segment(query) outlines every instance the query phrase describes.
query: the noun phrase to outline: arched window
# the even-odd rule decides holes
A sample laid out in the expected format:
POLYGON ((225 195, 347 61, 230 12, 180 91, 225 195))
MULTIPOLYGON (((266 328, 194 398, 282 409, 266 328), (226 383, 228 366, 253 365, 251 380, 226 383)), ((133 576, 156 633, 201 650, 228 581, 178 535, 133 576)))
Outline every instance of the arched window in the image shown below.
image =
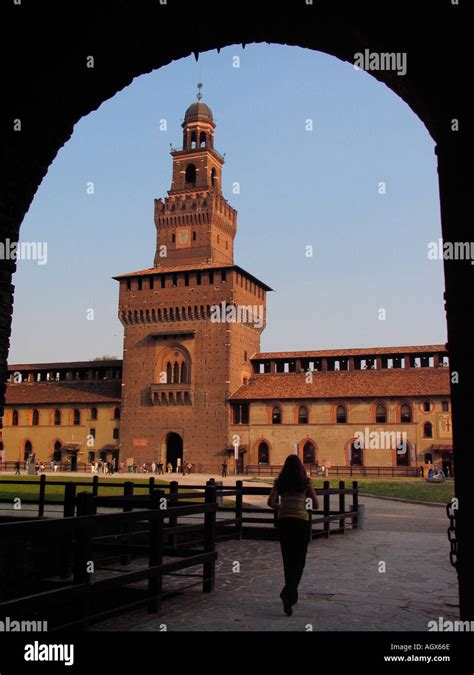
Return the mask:
POLYGON ((73 425, 77 426, 80 425, 81 421, 81 417, 80 410, 78 409, 74 409, 73 414, 73 425))
POLYGON ((201 133, 200 131, 200 138, 199 143, 200 147, 205 147, 206 145, 206 133, 202 131, 201 133))
POLYGON ((116 407, 114 410, 114 419, 120 419, 120 408, 116 407))
POLYGON ((197 136, 195 131, 192 131, 191 134, 190 139, 190 143, 191 149, 195 149, 197 144, 197 136))
POLYGON ((166 368, 166 380, 167 384, 171 384, 172 382, 172 367, 170 362, 168 362, 166 368))
POLYGON ((306 406, 302 406, 299 408, 298 415, 298 423, 301 424, 307 424, 308 422, 308 410, 306 406))
POLYGON ((433 436, 433 430, 432 423, 430 422, 426 422, 423 426, 423 437, 426 438, 432 438, 433 436))
POLYGON ((336 414, 336 422, 339 424, 347 423, 347 411, 345 407, 341 405, 337 407, 336 414))
POLYGON ((303 450, 303 464, 315 464, 315 448, 314 444, 310 441, 305 443, 303 450))
POLYGON ((387 411, 386 406, 381 404, 376 407, 376 423, 386 423, 387 421, 387 411))
POLYGON ((183 361, 181 365, 181 383, 187 383, 187 370, 186 363, 183 361))
POLYGON ((36 409, 34 409, 32 415, 32 425, 37 426, 39 423, 39 411, 36 409))
POLYGON ((216 169, 214 168, 212 168, 211 173, 211 183, 213 187, 216 185, 216 169))
POLYGON ((400 413, 401 423, 411 423, 412 421, 412 409, 410 405, 406 404, 405 404, 401 406, 401 407, 400 413))
POLYGON ((262 441, 259 445, 258 450, 258 464, 269 464, 269 447, 267 443, 262 441))
POLYGON ((93 420, 97 420, 98 414, 97 408, 92 408, 91 411, 91 419, 93 420))
POLYGON ((282 416, 281 409, 279 406, 275 406, 272 410, 272 424, 281 424, 282 420, 282 416))
POLYGON ((61 424, 61 411, 58 409, 57 408, 54 412, 54 425, 56 425, 57 426, 61 424))
POLYGON ((193 164, 188 164, 186 168, 185 175, 185 181, 187 185, 191 185, 195 186, 196 182, 196 166, 193 164))
POLYGON ((176 383, 174 384, 179 383, 179 366, 178 362, 176 362, 174 363, 173 372, 173 382, 176 383))
POLYGON ((12 415, 12 426, 18 426, 19 421, 19 417, 18 410, 13 410, 12 415))

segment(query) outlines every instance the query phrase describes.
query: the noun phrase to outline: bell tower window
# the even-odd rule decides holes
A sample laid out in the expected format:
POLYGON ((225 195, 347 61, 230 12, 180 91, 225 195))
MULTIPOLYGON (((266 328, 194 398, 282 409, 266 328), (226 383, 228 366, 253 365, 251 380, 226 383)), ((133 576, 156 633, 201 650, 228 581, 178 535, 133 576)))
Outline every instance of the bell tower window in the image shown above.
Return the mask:
POLYGON ((196 184, 196 166, 193 164, 188 164, 186 168, 185 177, 185 181, 186 185, 190 185, 195 186, 196 184))

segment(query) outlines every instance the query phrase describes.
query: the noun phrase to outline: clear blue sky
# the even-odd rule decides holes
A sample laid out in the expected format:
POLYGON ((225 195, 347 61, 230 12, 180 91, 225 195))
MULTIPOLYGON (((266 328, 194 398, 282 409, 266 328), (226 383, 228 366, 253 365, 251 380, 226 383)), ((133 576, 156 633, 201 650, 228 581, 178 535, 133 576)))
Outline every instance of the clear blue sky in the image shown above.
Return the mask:
POLYGON ((403 101, 368 74, 325 54, 291 47, 252 45, 201 54, 198 64, 192 56, 140 78, 77 124, 71 139, 59 152, 40 188, 22 226, 21 241, 47 241, 48 263, 42 266, 32 261, 20 261, 14 281, 16 287, 10 363, 89 359, 102 354, 122 355, 123 329, 117 318, 118 286, 111 276, 152 266, 155 246, 154 198, 165 196, 171 182, 170 144, 181 145, 183 112, 195 98, 197 81, 204 81, 204 101, 212 108, 217 126, 214 145, 226 158, 223 179, 224 195, 239 214, 235 261, 276 290, 268 296, 268 325, 262 337, 263 351, 437 343, 446 341, 442 262, 427 260, 427 245, 441 236, 434 144, 423 125, 403 101), (95 195, 86 194, 87 182, 94 182, 95 195), (314 246, 313 258, 304 256, 307 245, 314 246), (241 194, 232 194, 232 184, 239 181, 241 194), (168 131, 158 129, 161 119, 167 119, 168 131), (304 130, 307 119, 313 120, 313 132, 304 130), (386 195, 379 194, 379 182, 386 182, 386 195), (386 321, 378 320, 381 307, 386 310, 386 321), (233 68, 233 57, 240 56, 240 68, 233 68), (94 320, 87 320, 87 309, 94 309, 94 320))

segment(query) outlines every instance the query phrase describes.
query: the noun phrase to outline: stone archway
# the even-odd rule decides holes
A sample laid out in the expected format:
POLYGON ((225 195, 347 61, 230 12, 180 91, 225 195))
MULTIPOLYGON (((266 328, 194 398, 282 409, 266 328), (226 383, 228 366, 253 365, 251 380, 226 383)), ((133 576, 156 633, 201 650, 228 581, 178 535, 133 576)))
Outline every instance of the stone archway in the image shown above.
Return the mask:
MULTIPOLYGON (((4 116, 7 121, 2 127, 1 138, 9 169, 0 203, 3 240, 18 241, 20 225, 36 191, 58 151, 71 136, 75 123, 131 82, 133 78, 194 53, 236 44, 267 42, 291 45, 321 51, 351 63, 355 54, 376 47, 381 51, 403 50, 409 54, 407 75, 399 78, 395 72, 381 71, 370 73, 397 93, 423 122, 436 143, 443 242, 471 242, 470 222, 464 215, 470 212, 470 174, 462 168, 467 165, 469 149, 462 122, 457 131, 453 125, 463 110, 466 74, 460 70, 465 62, 462 50, 468 39, 463 7, 421 2, 418 16, 414 7, 398 7, 383 23, 371 3, 342 7, 337 3, 298 3, 282 20, 272 4, 262 1, 258 15, 253 1, 243 0, 228 22, 225 6, 215 0, 192 3, 140 3, 135 12, 128 6, 117 4, 110 13, 99 0, 84 0, 74 22, 68 22, 55 3, 31 3, 20 21, 13 14, 22 10, 21 5, 0 8, 9 21, 9 33, 14 44, 28 44, 28 50, 17 51, 13 60, 6 40, 2 57, 8 65, 4 80, 4 116), (58 17, 67 28, 57 31, 58 17), (156 44, 157 25, 161 40, 156 44), (31 59, 31 54, 41 54, 41 58, 31 59), (424 44, 417 49, 422 35, 424 44), (185 10, 187 21, 181 21, 185 10)), ((451 372, 463 374, 452 386, 453 438, 456 495, 462 505, 457 514, 458 565, 462 619, 474 619, 474 550, 471 544, 471 525, 474 515, 474 505, 470 498, 470 458, 462 449, 469 441, 474 394, 470 385, 474 378, 470 332, 465 328, 469 317, 464 300, 465 290, 474 287, 474 266, 445 259, 446 308, 451 372)), ((0 406, 3 402, 13 301, 12 275, 16 269, 15 259, 0 259, 0 406)))
POLYGON ((182 464, 183 456, 183 439, 181 435, 175 432, 169 432, 166 437, 166 467, 170 462, 173 468, 173 472, 176 472, 178 465, 182 464))

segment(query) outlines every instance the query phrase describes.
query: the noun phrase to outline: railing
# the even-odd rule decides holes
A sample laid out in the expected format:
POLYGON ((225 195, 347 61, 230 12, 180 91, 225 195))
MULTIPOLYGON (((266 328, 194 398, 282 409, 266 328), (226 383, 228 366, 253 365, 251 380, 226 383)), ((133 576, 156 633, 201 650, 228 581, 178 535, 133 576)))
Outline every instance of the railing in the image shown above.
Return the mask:
MULTIPOLYGON (((7 479, 0 479, 0 484, 33 485, 38 487, 38 499, 30 500, 17 513, 12 498, 0 499, 0 503, 9 505, 2 510, 9 513, 9 519, 23 518, 25 513, 41 518, 50 513, 47 507, 53 505, 57 508, 51 513, 57 518, 58 508, 62 507, 63 517, 71 517, 76 513, 78 501, 77 492, 80 487, 87 488, 94 499, 95 508, 121 509, 150 508, 150 500, 156 484, 153 476, 146 482, 139 482, 126 481, 122 483, 106 481, 101 482, 96 474, 91 481, 50 481, 51 486, 64 486, 63 495, 56 499, 47 499, 47 477, 43 474, 39 480, 25 480, 20 482, 7 479), (111 489, 121 489, 123 494, 114 496, 98 495, 103 488, 107 491, 111 489)), ((231 538, 276 539, 278 535, 275 526, 275 513, 265 505, 253 506, 245 502, 245 497, 267 497, 272 489, 267 486, 244 486, 242 480, 237 480, 235 485, 218 485, 216 493, 219 517, 216 524, 216 538, 220 541, 231 538), (235 499, 234 505, 229 505, 229 499, 235 499)), ((358 508, 358 485, 356 480, 349 489, 343 481, 339 481, 339 488, 330 488, 330 481, 325 481, 322 489, 317 487, 316 493, 323 498, 323 508, 312 512, 311 538, 342 532, 347 528, 346 520, 355 529, 357 528, 358 508), (331 497, 338 497, 338 508, 333 510, 330 503, 331 497), (346 497, 352 497, 352 502, 346 509, 346 497), (340 526, 331 529, 330 524, 338 521, 340 526)), ((193 501, 203 499, 206 486, 183 484, 173 481, 168 486, 162 485, 169 503, 189 504, 193 501)), ((207 486, 216 484, 212 481, 207 481, 207 486)), ((21 491, 17 493, 21 500, 21 491)), ((175 518, 172 523, 178 524, 175 518)))
POLYGON ((3 559, 0 566, 4 576, 11 576, 1 587, 0 615, 18 619, 40 617, 42 621, 47 620, 49 629, 83 627, 119 612, 146 605, 151 613, 158 611, 167 592, 163 588, 163 576, 199 577, 199 581, 188 584, 185 588, 201 583, 204 593, 214 590, 216 552, 215 547, 216 487, 209 484, 201 495, 204 503, 169 505, 163 490, 155 489, 148 496, 148 508, 132 511, 137 504, 126 504, 127 497, 122 498, 124 513, 95 514, 100 498, 90 493, 80 493, 76 499, 77 517, 70 514, 63 518, 20 521, 0 525, 3 559), (184 535, 200 532, 202 548, 179 541, 184 535), (190 516, 204 518, 204 522, 187 525, 178 524, 178 519, 190 516), (182 570, 202 565, 202 574, 176 574, 182 570), (139 562, 130 569, 131 556, 137 557, 139 562), (146 582, 146 587, 135 587, 141 582, 146 582))
MULTIPOLYGON (((332 476, 390 476, 394 477, 399 476, 403 476, 410 477, 419 476, 419 467, 385 466, 349 466, 342 465, 338 466, 331 466, 328 470, 328 474, 332 476)), ((284 465, 278 465, 258 464, 256 465, 248 465, 245 470, 247 475, 268 476, 278 476, 284 465)), ((317 470, 315 465, 305 465, 307 472, 313 477, 324 477, 322 466, 317 470)))

